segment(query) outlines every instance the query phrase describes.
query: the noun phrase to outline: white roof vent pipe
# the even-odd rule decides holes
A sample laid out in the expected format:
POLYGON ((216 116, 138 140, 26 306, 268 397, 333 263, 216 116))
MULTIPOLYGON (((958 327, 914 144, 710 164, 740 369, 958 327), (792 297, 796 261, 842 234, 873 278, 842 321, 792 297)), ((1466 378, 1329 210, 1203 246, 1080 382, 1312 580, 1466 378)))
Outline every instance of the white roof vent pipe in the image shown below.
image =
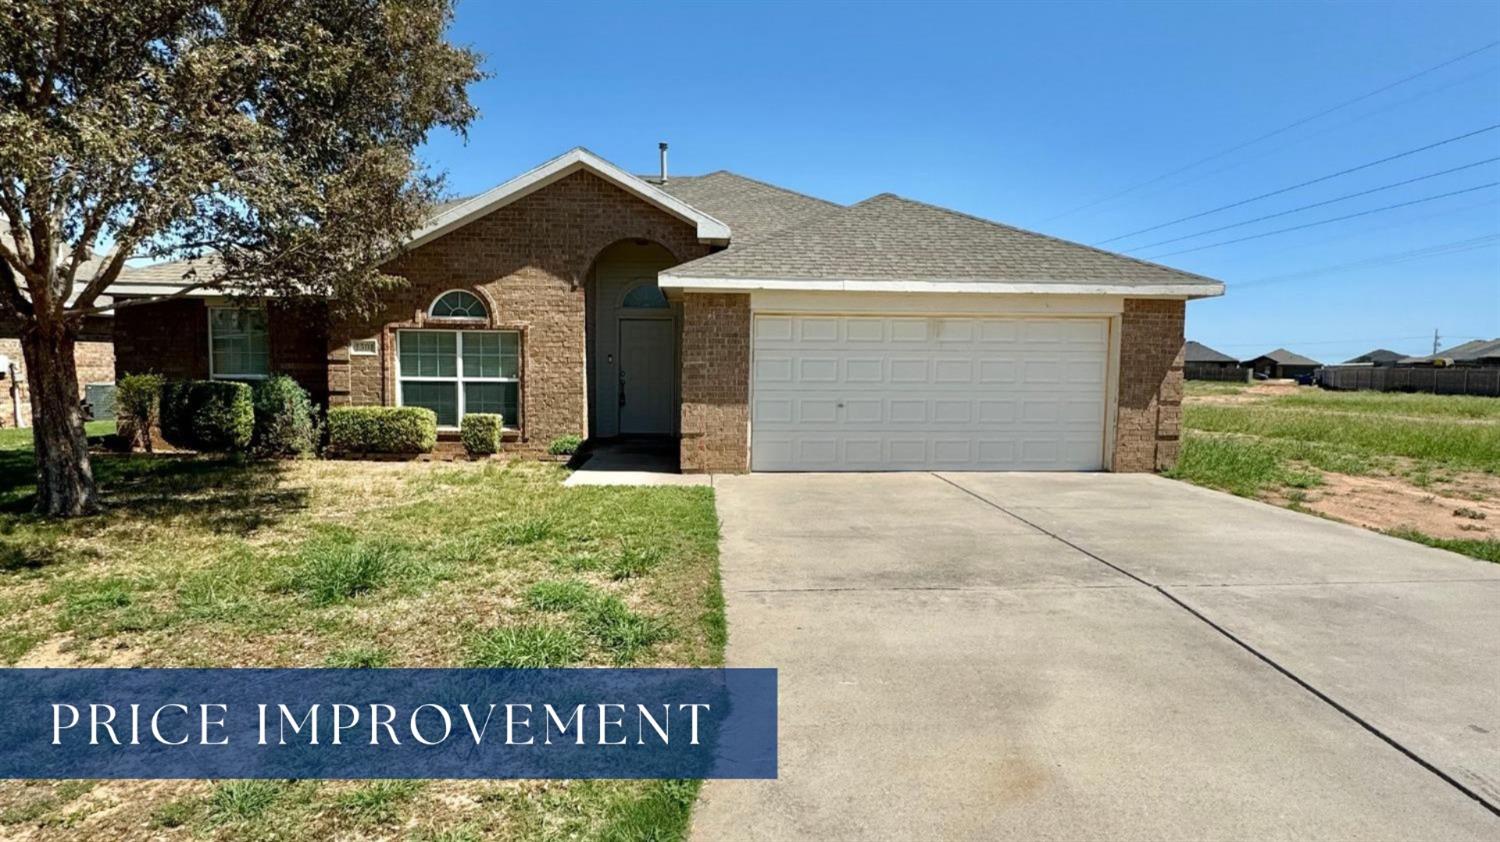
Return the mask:
POLYGON ((659 142, 658 146, 659 150, 660 170, 659 181, 664 184, 668 181, 668 142, 659 142))

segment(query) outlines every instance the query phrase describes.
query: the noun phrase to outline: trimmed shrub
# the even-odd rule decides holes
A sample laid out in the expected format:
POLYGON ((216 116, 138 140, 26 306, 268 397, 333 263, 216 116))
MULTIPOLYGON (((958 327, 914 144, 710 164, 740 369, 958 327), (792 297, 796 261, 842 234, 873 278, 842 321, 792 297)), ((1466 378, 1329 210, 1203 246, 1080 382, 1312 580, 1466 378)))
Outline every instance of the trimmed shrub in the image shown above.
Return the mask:
POLYGON ((340 453, 358 454, 368 453, 414 454, 430 452, 436 445, 436 415, 431 409, 416 407, 335 407, 328 410, 327 423, 330 449, 340 453))
POLYGON ((236 452, 245 450, 251 442, 254 429, 254 410, 251 387, 246 383, 227 381, 189 381, 164 383, 161 394, 160 419, 162 436, 175 446, 205 451, 236 452))
POLYGON ((152 432, 159 424, 163 377, 151 374, 132 374, 120 378, 116 384, 116 406, 117 434, 125 443, 126 449, 139 445, 149 453, 152 449, 152 432))
POLYGON ((548 452, 553 455, 571 455, 575 453, 581 445, 583 440, 581 436, 570 434, 553 439, 549 444, 548 448, 548 452))
POLYGON ((269 456, 298 456, 310 453, 315 447, 317 435, 316 410, 308 393, 289 376, 277 375, 256 383, 252 391, 254 418, 252 449, 259 454, 269 456))
POLYGON ((501 447, 503 420, 500 414, 471 413, 463 416, 460 429, 460 436, 465 449, 470 456, 482 456, 498 453, 501 447))

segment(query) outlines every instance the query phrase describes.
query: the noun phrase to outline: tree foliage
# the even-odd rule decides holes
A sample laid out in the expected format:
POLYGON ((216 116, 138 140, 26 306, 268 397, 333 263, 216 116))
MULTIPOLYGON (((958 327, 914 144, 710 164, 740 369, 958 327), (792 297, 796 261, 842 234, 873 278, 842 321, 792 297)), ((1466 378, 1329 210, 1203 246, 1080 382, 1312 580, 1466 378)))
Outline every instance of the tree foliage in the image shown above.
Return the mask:
MULTIPOLYGON (((64 354, 71 370, 72 343, 82 319, 111 305, 105 297, 130 258, 183 261, 184 293, 200 287, 250 295, 314 294, 353 308, 368 304, 394 281, 378 269, 420 221, 439 189, 439 178, 415 162, 413 152, 435 127, 463 133, 475 114, 465 89, 481 77, 478 54, 446 41, 454 0, 0 0, 0 307, 34 333, 40 361, 64 354)), ((58 400, 61 386, 47 383, 40 400, 58 400)), ((49 446, 38 423, 39 463, 49 446)))

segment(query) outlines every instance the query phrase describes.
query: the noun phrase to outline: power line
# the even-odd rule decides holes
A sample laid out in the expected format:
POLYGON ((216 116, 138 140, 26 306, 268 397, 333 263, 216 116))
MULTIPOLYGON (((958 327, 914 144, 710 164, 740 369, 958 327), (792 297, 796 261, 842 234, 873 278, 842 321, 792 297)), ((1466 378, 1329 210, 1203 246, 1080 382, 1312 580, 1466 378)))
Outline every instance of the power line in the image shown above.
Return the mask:
POLYGON ((1295 190, 1412 155, 1459 141, 1500 128, 1500 122, 1489 126, 1379 159, 1296 184, 1162 223, 1093 243, 1096 247, 1133 236, 1206 216, 1295 190))
POLYGON ((1210 155, 1141 183, 1096 200, 1081 205, 1044 220, 1046 223, 1112 200, 1193 168, 1276 136, 1362 101, 1500 45, 1500 41, 1493 41, 1484 45, 1349 100, 1293 122, 1217 153, 1210 155))
POLYGON ((1164 190, 1174 190, 1269 157, 1279 152, 1308 142, 1329 133, 1334 132, 1424 98, 1473 81, 1496 71, 1500 65, 1492 65, 1477 72, 1378 107, 1345 121, 1315 131, 1305 136, 1270 148, 1254 156, 1184 178, 1149 191, 1147 195, 1153 195, 1164 190))
POLYGON ((1244 289, 1338 273, 1358 268, 1370 268, 1500 246, 1500 232, 1478 237, 1442 243, 1420 248, 1370 257, 1354 261, 1295 272, 1263 277, 1230 285, 1231 292, 1240 292, 1244 289))
POLYGON ((1360 227, 1330 236, 1281 245, 1281 254, 1302 250, 1323 248, 1330 244, 1377 232, 1407 227, 1436 219, 1440 219, 1500 205, 1500 199, 1489 199, 1484 201, 1462 205, 1435 212, 1400 218, 1384 223, 1360 227))
POLYGON ((1367 210, 1356 213, 1271 231, 1230 240, 1222 241, 1192 248, 1151 256, 1145 259, 1153 260, 1266 237, 1365 216, 1380 212, 1396 209, 1499 186, 1500 182, 1492 182, 1485 184, 1409 201, 1367 210))
POLYGON ((1379 192, 1480 166, 1500 160, 1500 156, 1495 156, 1484 160, 1365 190, 1231 224, 1126 249, 1126 253, 1143 250, 1259 222, 1379 192))

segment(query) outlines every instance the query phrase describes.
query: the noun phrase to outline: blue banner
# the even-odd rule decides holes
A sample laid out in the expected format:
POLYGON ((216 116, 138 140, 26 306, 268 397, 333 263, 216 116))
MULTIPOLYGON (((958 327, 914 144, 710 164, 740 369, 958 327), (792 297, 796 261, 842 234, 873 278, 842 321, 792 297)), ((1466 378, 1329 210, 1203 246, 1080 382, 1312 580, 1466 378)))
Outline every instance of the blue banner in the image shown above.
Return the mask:
POLYGON ((0 778, 775 778, 777 766, 777 689, 775 669, 0 669, 0 778))

